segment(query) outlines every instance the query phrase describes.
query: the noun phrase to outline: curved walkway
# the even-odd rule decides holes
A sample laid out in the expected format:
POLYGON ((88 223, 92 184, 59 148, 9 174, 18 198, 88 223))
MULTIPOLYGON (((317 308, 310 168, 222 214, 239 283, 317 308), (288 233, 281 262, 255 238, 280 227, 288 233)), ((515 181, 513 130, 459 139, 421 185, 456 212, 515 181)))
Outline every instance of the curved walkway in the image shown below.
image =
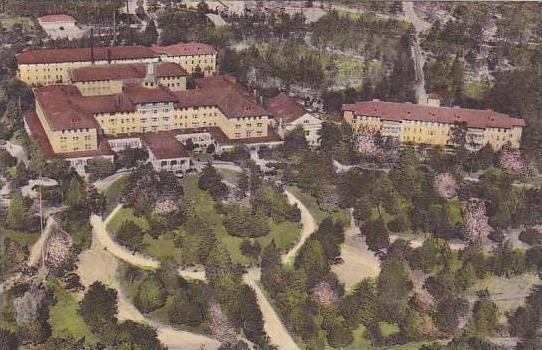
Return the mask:
MULTIPOLYGON (((258 284, 261 274, 260 269, 255 268, 250 270, 242 276, 246 284, 252 287, 255 291, 258 303, 262 312, 264 323, 264 329, 269 336, 272 343, 282 350, 301 350, 298 346, 258 284)), ((90 220, 96 240, 112 255, 128 263, 139 267, 155 269, 161 264, 156 260, 138 253, 133 253, 124 247, 113 241, 106 228, 107 224, 122 207, 120 203, 109 215, 104 221, 97 215, 92 216, 90 220)), ((284 191, 290 203, 296 203, 301 212, 301 222, 303 227, 300 239, 290 251, 282 256, 283 263, 291 261, 295 256, 304 243, 317 228, 315 219, 303 203, 289 191, 284 191)), ((194 279, 205 280, 205 273, 197 271, 178 270, 181 276, 194 279)), ((243 169, 236 165, 228 163, 213 163, 213 166, 239 172, 243 169)), ((169 343, 160 338, 163 342, 171 348, 189 349, 180 338, 179 345, 174 345, 170 342, 177 336, 169 338, 169 343)), ((164 336, 175 329, 166 330, 162 324, 158 334, 164 336)), ((131 307, 125 306, 125 312, 131 310, 131 317, 138 316, 133 312, 139 312, 130 309, 134 306, 130 303, 131 307)), ((119 289, 119 311, 121 295, 119 289)))
MULTIPOLYGON (((92 215, 90 219, 90 223, 96 238, 112 255, 132 265, 144 268, 156 269, 160 266, 160 262, 157 260, 139 253, 130 251, 126 248, 114 241, 107 231, 107 224, 117 213, 123 206, 119 203, 104 221, 97 215, 92 215)), ((205 280, 205 271, 192 271, 180 269, 178 271, 180 276, 192 279, 205 280)))
POLYGON ((133 305, 123 293, 116 274, 118 263, 117 258, 104 247, 94 231, 91 248, 83 252, 80 256, 77 270, 83 284, 86 288, 95 281, 100 281, 108 285, 117 290, 118 310, 118 320, 132 320, 148 324, 156 328, 159 340, 170 349, 175 350, 175 349, 182 350, 218 349, 220 345, 219 341, 210 337, 194 333, 176 329, 147 318, 133 305))
POLYGON ((288 330, 284 325, 282 321, 260 287, 258 282, 259 282, 261 276, 261 272, 259 268, 253 268, 243 275, 244 282, 255 290, 257 301, 261 311, 264 323, 264 330, 269 336, 272 344, 278 347, 278 349, 285 350, 300 350, 299 346, 295 343, 288 330))
POLYGON ((296 197, 292 193, 287 190, 284 191, 291 205, 295 203, 301 212, 301 219, 302 229, 300 237, 298 241, 287 253, 282 255, 282 263, 284 264, 292 262, 300 248, 301 248, 307 239, 317 230, 318 226, 313 216, 304 204, 296 197))

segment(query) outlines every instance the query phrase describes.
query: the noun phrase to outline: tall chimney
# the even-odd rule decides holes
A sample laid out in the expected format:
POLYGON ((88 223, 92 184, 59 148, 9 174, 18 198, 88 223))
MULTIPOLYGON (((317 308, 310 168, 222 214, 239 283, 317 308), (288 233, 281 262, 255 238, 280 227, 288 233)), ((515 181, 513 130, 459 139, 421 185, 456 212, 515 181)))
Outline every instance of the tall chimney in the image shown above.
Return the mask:
POLYGON ((111 64, 112 59, 111 50, 109 47, 107 50, 107 55, 108 63, 111 64))

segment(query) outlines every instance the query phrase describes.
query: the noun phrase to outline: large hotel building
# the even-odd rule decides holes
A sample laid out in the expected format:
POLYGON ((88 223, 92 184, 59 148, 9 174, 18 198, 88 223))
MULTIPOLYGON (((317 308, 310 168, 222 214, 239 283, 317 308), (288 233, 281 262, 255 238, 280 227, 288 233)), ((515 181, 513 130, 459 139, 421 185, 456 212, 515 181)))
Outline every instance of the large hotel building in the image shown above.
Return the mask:
POLYGON ((453 107, 446 107, 422 105, 407 103, 385 102, 374 100, 343 105, 342 109, 344 118, 352 127, 356 131, 364 130, 380 134, 384 137, 391 137, 402 143, 423 144, 430 146, 454 147, 452 139, 453 127, 462 124, 466 126, 466 144, 469 149, 476 150, 487 144, 491 145, 493 149, 497 150, 508 144, 514 148, 519 148, 523 128, 526 122, 522 119, 512 118, 507 115, 490 110, 482 110, 453 107))
MULTIPOLYGON (((253 147, 280 145, 284 132, 301 125, 312 147, 318 145, 321 120, 310 113, 289 96, 281 95, 269 100, 265 105, 230 77, 217 75, 216 50, 209 45, 198 43, 181 43, 169 46, 140 46, 34 50, 17 54, 19 78, 34 88, 36 108, 25 115, 25 126, 46 159, 64 159, 80 170, 89 159, 96 157, 114 158, 115 152, 130 147, 145 147, 149 152, 149 161, 158 169, 178 171, 188 169, 190 162, 186 146, 197 151, 213 149, 218 152, 243 144, 253 147), (197 76, 191 89, 187 89, 187 76, 197 76)), ((479 148, 488 143, 497 150, 509 142, 513 147, 519 147, 524 121, 493 111, 418 105, 403 103, 371 101, 343 105, 343 117, 356 131, 364 129, 405 142, 432 145, 449 146, 453 126, 463 121, 467 128, 467 141, 472 148, 479 148)))
POLYGON ((255 97, 243 88, 231 77, 216 75, 216 52, 210 45, 191 43, 161 47, 120 47, 84 49, 38 50, 18 53, 19 76, 25 82, 36 87, 34 91, 37 108, 25 115, 25 126, 47 159, 59 158, 69 160, 75 167, 85 165, 88 160, 98 156, 112 159, 116 151, 129 147, 147 147, 151 160, 157 169, 184 170, 190 167, 185 145, 191 139, 191 146, 204 150, 212 145, 219 152, 239 144, 256 145, 274 145, 283 141, 271 126, 271 115, 255 97), (195 79, 195 88, 186 90, 187 76, 199 70, 205 76, 195 79))

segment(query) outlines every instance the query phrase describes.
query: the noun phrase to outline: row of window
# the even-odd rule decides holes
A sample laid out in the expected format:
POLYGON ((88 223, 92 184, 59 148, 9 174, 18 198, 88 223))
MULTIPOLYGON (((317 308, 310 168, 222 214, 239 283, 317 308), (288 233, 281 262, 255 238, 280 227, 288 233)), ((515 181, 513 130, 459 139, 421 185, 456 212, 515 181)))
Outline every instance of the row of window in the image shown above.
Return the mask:
MULTIPOLYGON (((256 126, 257 128, 261 128, 263 125, 263 123, 257 123, 256 126)), ((241 124, 236 124, 235 127, 236 129, 240 129, 241 128, 241 124)), ((247 128, 251 128, 252 126, 252 124, 251 123, 247 123, 246 126, 247 128)))

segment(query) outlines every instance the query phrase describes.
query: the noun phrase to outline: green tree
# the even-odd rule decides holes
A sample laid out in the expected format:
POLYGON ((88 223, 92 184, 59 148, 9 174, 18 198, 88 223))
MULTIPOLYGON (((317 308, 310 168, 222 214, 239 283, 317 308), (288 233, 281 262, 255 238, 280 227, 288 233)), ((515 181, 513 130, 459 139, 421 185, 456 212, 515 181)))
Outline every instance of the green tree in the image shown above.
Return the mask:
POLYGON ((166 290, 164 285, 158 277, 154 274, 149 274, 139 285, 137 294, 135 300, 135 304, 142 312, 147 313, 151 312, 163 306, 165 303, 167 295, 166 290))
POLYGON ((294 265, 296 269, 302 269, 305 273, 307 277, 307 283, 309 286, 313 286, 325 276, 329 271, 330 267, 320 242, 313 240, 308 240, 300 251, 295 260, 294 265))
POLYGON ((22 230, 26 228, 31 222, 31 213, 29 209, 24 202, 22 196, 20 192, 15 192, 10 200, 9 205, 7 212, 6 219, 6 226, 15 230, 22 230))
POLYGON ((80 309, 79 311, 84 321, 95 334, 105 334, 117 325, 117 291, 114 289, 106 287, 103 283, 97 281, 90 285, 83 298, 80 303, 80 309))
POLYGON ((389 245, 389 233, 383 220, 381 216, 376 220, 371 220, 363 226, 362 231, 366 238, 366 242, 368 246, 371 250, 376 251, 387 248, 389 245))
POLYGON ((488 290, 483 290, 478 292, 478 300, 475 302, 472 313, 472 318, 468 326, 469 330, 478 336, 485 337, 492 335, 498 327, 499 313, 497 305, 490 299, 488 290))
POLYGON ((408 301, 409 294, 413 287, 413 283, 410 279, 404 260, 396 258, 391 259, 385 260, 377 280, 378 302, 379 313, 383 320, 390 322, 398 322, 404 317, 408 301))
POLYGON ((144 234, 141 228, 135 222, 130 220, 125 220, 121 226, 115 237, 118 242, 133 251, 136 251, 140 249, 144 234))

